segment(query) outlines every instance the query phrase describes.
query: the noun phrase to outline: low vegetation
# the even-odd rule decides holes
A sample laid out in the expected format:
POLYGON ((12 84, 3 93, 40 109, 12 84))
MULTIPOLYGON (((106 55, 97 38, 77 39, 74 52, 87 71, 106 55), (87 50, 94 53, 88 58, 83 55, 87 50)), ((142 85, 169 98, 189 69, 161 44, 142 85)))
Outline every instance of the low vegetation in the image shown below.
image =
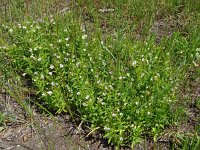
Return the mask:
MULTIPOLYGON (((156 142, 161 138, 165 130, 173 126, 178 126, 185 119, 187 115, 186 111, 187 105, 181 101, 180 91, 190 71, 195 70, 199 73, 200 55, 200 48, 199 23, 195 20, 200 17, 199 10, 200 5, 198 1, 195 7, 191 6, 192 1, 183 2, 179 1, 166 1, 158 2, 154 0, 149 3, 142 1, 135 1, 134 6, 132 1, 124 2, 121 0, 117 2, 105 1, 100 2, 96 1, 79 1, 70 5, 71 10, 66 12, 62 15, 43 16, 39 18, 29 17, 19 21, 5 21, 1 26, 0 31, 4 38, 0 40, 2 45, 0 48, 1 58, 1 69, 5 78, 10 71, 15 72, 17 77, 34 89, 34 93, 37 97, 38 102, 52 112, 61 113, 66 112, 70 114, 73 119, 78 116, 82 124, 88 126, 91 132, 99 132, 104 133, 104 137, 117 148, 124 146, 133 147, 144 139, 148 138, 156 142), (161 20, 166 22, 170 17, 175 23, 171 29, 170 35, 157 36, 159 29, 155 32, 151 32, 155 22, 161 20), (187 22, 180 22, 183 18, 187 22)), ((183 137, 177 136, 181 141, 177 147, 187 149, 189 144, 194 149, 200 147, 199 136, 197 133, 194 138, 184 135, 183 137)))

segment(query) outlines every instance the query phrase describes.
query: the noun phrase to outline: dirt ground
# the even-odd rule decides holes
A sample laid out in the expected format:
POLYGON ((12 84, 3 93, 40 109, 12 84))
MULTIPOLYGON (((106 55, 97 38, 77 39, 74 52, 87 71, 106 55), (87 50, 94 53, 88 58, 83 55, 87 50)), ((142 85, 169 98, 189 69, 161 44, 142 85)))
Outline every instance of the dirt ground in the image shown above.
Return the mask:
POLYGON ((32 117, 28 115, 24 109, 14 100, 7 94, 1 91, 0 96, 0 112, 5 115, 4 123, 0 127, 0 149, 11 150, 45 150, 43 149, 50 150, 94 150, 98 149, 101 150, 107 150, 111 148, 104 148, 103 144, 99 143, 102 141, 97 141, 91 139, 87 141, 87 138, 83 138, 84 134, 78 131, 76 127, 69 120, 69 115, 58 115, 54 117, 51 117, 43 113, 37 112, 37 108, 32 105, 30 109, 33 113, 32 117))

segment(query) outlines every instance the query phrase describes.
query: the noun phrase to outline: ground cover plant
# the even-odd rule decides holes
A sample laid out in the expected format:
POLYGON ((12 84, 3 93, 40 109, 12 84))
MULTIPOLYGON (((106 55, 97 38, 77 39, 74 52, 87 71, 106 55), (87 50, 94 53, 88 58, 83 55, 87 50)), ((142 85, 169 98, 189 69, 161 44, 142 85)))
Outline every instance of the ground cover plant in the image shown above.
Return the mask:
MULTIPOLYGON (((5 23, 1 25, 1 32, 5 38, 0 49, 3 64, 2 71, 7 66, 18 75, 21 79, 29 80, 29 84, 33 87, 40 103, 48 109, 56 113, 67 112, 74 118, 78 115, 81 120, 81 124, 89 126, 91 132, 102 132, 107 140, 116 147, 125 146, 133 147, 147 137, 157 141, 162 134, 164 129, 170 126, 177 125, 184 113, 184 106, 176 106, 179 102, 179 96, 180 84, 184 82, 185 77, 191 68, 195 68, 199 69, 200 41, 198 25, 194 26, 189 24, 185 26, 179 31, 173 32, 170 37, 163 37, 158 44, 155 35, 147 35, 154 18, 155 6, 145 11, 149 13, 135 13, 136 19, 146 20, 144 27, 140 34, 146 37, 139 40, 128 33, 133 29, 137 30, 137 26, 141 25, 139 21, 132 27, 129 18, 123 26, 121 22, 116 22, 112 15, 101 18, 95 9, 91 7, 93 4, 97 7, 107 4, 110 7, 116 7, 116 16, 123 21, 124 19, 121 15, 125 15, 121 9, 123 1, 113 4, 111 2, 100 4, 96 6, 92 1, 88 1, 84 9, 85 13, 93 19, 83 23, 82 18, 79 20, 79 14, 84 4, 81 0, 72 6, 75 7, 78 3, 79 9, 75 9, 66 13, 62 17, 52 16, 48 16, 37 19, 29 18, 19 22, 5 23), (109 34, 105 34, 105 25, 101 28, 103 19, 108 19, 106 29, 109 34), (192 28, 185 35, 184 33, 190 27, 192 28)), ((167 3, 166 9, 171 6, 179 6, 180 2, 176 1, 178 3, 167 3)), ((130 1, 127 6, 134 10, 130 1)), ((176 13, 176 9, 169 12, 176 13)), ((195 143, 194 148, 200 145, 195 143)), ((189 3, 184 4, 189 7, 189 3)), ((184 140, 188 143, 191 141, 184 140)))

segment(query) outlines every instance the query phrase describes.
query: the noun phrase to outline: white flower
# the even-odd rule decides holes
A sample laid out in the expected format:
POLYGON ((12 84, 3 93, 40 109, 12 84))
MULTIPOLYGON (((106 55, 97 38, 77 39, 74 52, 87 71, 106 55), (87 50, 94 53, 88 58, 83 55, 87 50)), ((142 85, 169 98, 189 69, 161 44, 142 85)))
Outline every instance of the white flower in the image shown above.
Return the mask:
POLYGON ((54 86, 55 85, 54 82, 51 82, 51 85, 54 86))
POLYGON ((66 47, 69 47, 70 45, 71 44, 66 44, 66 47))
POLYGON ((135 102, 136 105, 140 104, 138 103, 140 102, 135 102))
POLYGON ((88 94, 85 98, 88 100, 89 99, 89 95, 88 94))
POLYGON ((123 113, 120 113, 120 116, 123 116, 123 113))
POLYGON ((60 59, 60 56, 57 55, 56 57, 59 59, 60 59))
POLYGON ((80 92, 77 92, 77 95, 80 95, 80 92))
POLYGON ((22 76, 26 76, 26 73, 23 73, 22 76))
POLYGON ((21 24, 18 24, 18 27, 21 28, 21 24))
POLYGON ((104 130, 109 131, 111 129, 108 127, 104 127, 104 130))
POLYGON ((123 137, 120 137, 120 141, 123 141, 123 137))
POLYGON ((41 75, 41 79, 44 79, 44 75, 41 75))
POLYGON ((111 85, 108 86, 110 87, 108 88, 113 89, 113 86, 111 85))
POLYGON ((70 40, 69 39, 69 37, 65 38, 66 41, 70 40))
POLYGON ((77 61, 76 66, 79 67, 80 63, 79 61, 78 63, 77 61))
POLYGON ((13 30, 14 29, 9 29, 9 33, 10 31, 12 34, 13 30))
POLYGON ((26 29, 26 26, 21 27, 24 29, 26 29))
POLYGON ((143 72, 141 75, 141 78, 143 78, 145 74, 143 72))
POLYGON ((85 33, 82 37, 83 40, 87 38, 87 35, 85 33))
POLYGON ((82 103, 84 104, 82 105, 86 107, 88 105, 86 103, 82 103))
POLYGON ((117 115, 118 114, 112 113, 112 117, 116 117, 117 115))
POLYGON ((63 68, 65 66, 62 64, 60 64, 60 68, 63 68))
POLYGON ((43 93, 42 92, 42 96, 45 96, 47 94, 43 93))
POLYGON ((30 56, 33 60, 35 58, 33 54, 30 56))
POLYGON ((38 57, 38 61, 41 61, 43 59, 39 58, 38 57))
POLYGON ((52 91, 50 91, 46 92, 50 95, 52 95, 52 91))
POLYGON ((148 112, 146 113, 149 115, 152 113, 148 112))
POLYGON ((54 69, 54 65, 51 64, 50 67, 50 69, 54 69))
POLYGON ((49 71, 49 75, 52 75, 54 73, 50 72, 49 71))
POLYGON ((98 97, 97 99, 101 102, 103 101, 103 99, 98 97))
POLYGON ((123 79, 121 75, 119 78, 121 81, 123 79))
POLYGON ((157 80, 159 78, 158 73, 154 78, 157 80))
POLYGON ((133 61, 132 66, 135 67, 137 63, 137 61, 133 61))
POLYGON ((63 42, 59 39, 58 42, 59 43, 63 42))
POLYGON ((105 105, 105 102, 101 102, 102 105, 105 105))
POLYGON ((86 52, 86 49, 84 47, 83 51, 86 52))
POLYGON ((83 27, 82 31, 85 32, 86 31, 83 27))

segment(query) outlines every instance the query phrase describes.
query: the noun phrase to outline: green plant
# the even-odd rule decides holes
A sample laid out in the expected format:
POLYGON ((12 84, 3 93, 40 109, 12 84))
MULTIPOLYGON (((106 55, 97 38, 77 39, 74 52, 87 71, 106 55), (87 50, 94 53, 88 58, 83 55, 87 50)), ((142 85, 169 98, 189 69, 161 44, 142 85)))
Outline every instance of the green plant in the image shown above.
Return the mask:
POLYGON ((92 129, 99 127, 105 132, 105 137, 117 145, 126 145, 129 143, 137 143, 141 137, 142 133, 151 134, 156 138, 165 126, 170 124, 173 117, 171 109, 176 99, 176 89, 181 77, 178 73, 182 70, 177 70, 171 63, 172 54, 168 49, 164 49, 160 46, 154 46, 154 38, 149 38, 146 43, 140 42, 129 42, 128 40, 117 37, 116 40, 111 40, 104 43, 95 38, 89 37, 82 31, 76 27, 71 28, 69 23, 69 28, 65 29, 54 21, 53 18, 51 20, 45 19, 41 22, 30 21, 10 27, 4 27, 4 32, 9 35, 9 45, 3 49, 9 56, 13 69, 23 77, 31 78, 33 83, 37 90, 37 94, 45 105, 50 109, 56 110, 57 112, 68 111, 80 114, 83 121, 90 123, 92 129))
MULTIPOLYGON (((9 69, 15 72, 22 78, 30 80, 42 105, 52 111, 61 112, 69 112, 71 115, 78 114, 83 122, 91 127, 91 132, 100 131, 105 132, 104 137, 108 139, 108 143, 113 143, 116 147, 125 146, 133 146, 140 142, 143 137, 149 136, 156 142, 163 129, 167 126, 175 124, 178 116, 180 106, 176 106, 178 99, 179 85, 182 81, 190 68, 196 66, 198 49, 200 41, 199 34, 193 31, 199 31, 197 27, 192 28, 188 34, 192 36, 183 36, 182 33, 176 32, 169 38, 162 39, 161 44, 155 44, 155 39, 152 35, 147 37, 143 40, 134 40, 130 37, 134 27, 140 24, 145 27, 144 30, 146 34, 154 19, 155 15, 155 11, 157 7, 155 1, 147 4, 152 9, 145 9, 145 14, 143 10, 145 3, 141 1, 137 1, 136 6, 131 3, 124 3, 120 0, 116 5, 109 1, 108 6, 117 5, 115 9, 116 13, 107 15, 107 18, 98 13, 99 6, 95 3, 96 8, 93 10, 93 1, 89 1, 85 3, 78 1, 78 9, 86 4, 85 10, 94 22, 91 29, 87 28, 89 22, 80 23, 76 14, 83 9, 73 10, 77 13, 69 12, 60 17, 44 17, 37 20, 26 19, 21 22, 2 26, 2 32, 6 37, 7 41, 4 41, 4 45, 0 48, 0 52, 6 55, 8 59, 9 69), (105 35, 104 30, 98 29, 102 23, 101 17, 111 25, 112 35, 105 35), (136 17, 136 24, 132 25, 131 17, 134 13, 136 17), (123 26, 124 16, 128 18, 126 21, 129 26, 123 26), (127 4, 130 11, 121 11, 127 4), (141 9, 136 8, 141 5, 141 9), (142 24, 146 21, 146 25, 142 24)), ((166 7, 170 6, 171 14, 177 14, 173 9, 180 5, 180 1, 170 1, 166 7)))
POLYGON ((3 124, 4 120, 4 115, 1 111, 0 113, 0 124, 3 124))

